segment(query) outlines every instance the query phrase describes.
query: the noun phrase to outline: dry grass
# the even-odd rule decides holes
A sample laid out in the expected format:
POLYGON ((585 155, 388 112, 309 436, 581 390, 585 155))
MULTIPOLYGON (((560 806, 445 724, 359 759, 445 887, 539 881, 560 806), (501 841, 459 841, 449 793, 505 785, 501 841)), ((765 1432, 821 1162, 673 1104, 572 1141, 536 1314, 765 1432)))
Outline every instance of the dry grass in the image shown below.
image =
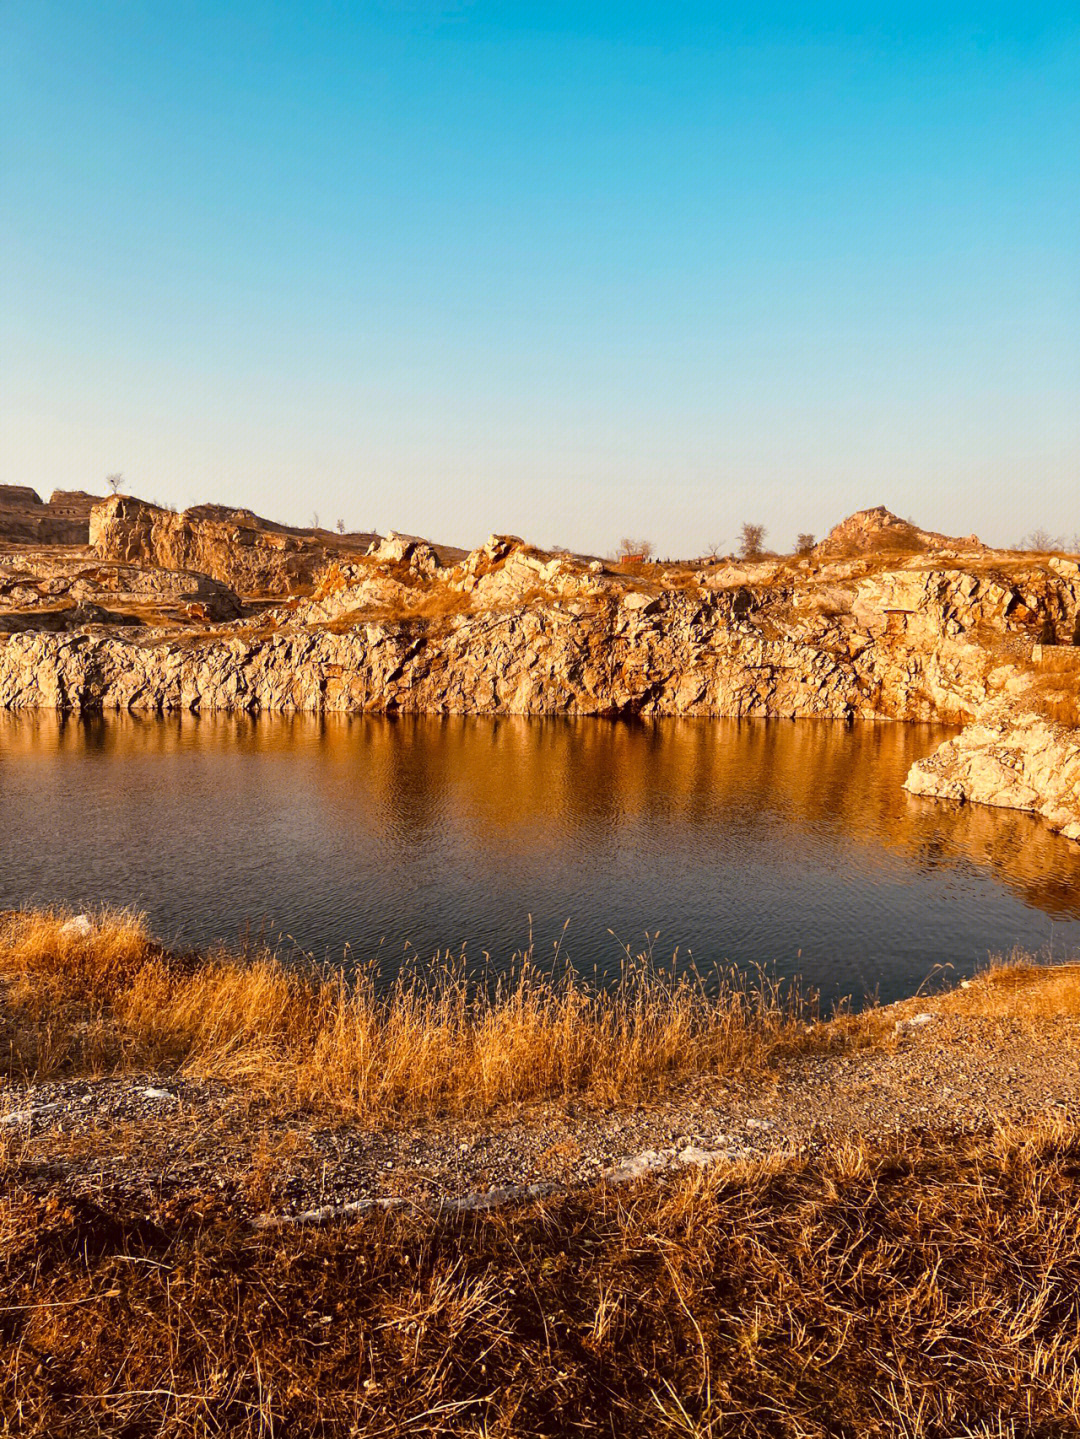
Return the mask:
POLYGON ((1038 713, 1055 723, 1072 728, 1080 728, 1080 695, 1074 687, 1078 677, 1061 674, 1049 674, 1036 679, 1024 693, 1024 699, 1038 713))
POLYGON ((347 611, 327 621, 319 622, 314 626, 335 634, 345 633, 361 624, 372 622, 383 624, 443 620, 471 612, 474 606, 473 595, 444 584, 417 585, 414 578, 414 587, 409 593, 377 604, 373 603, 347 611))
POLYGON ((171 1439, 429 1435, 509 1436, 638 1435, 803 1439, 1064 1436, 1080 1433, 1080 1130, 1061 1119, 974 1137, 923 1135, 877 1147, 846 1141, 816 1157, 569 1197, 514 1211, 440 1221, 398 1213, 315 1230, 252 1234, 209 1194, 178 1209, 161 1202, 138 1214, 83 1200, 36 1197, 21 1189, 13 1166, 0 1205, 0 1433, 66 1439, 86 1434, 171 1439))
MULTIPOLYGON (((322 1228, 252 1232, 225 1189, 131 1202, 104 1190, 94 1197, 47 1189, 24 1134, 0 1139, 0 1435, 156 1439, 370 1439, 406 1436, 684 1435, 707 1439, 978 1439, 1080 1435, 1080 1126, 1058 1114, 973 1135, 911 1133, 890 1141, 836 1140, 813 1152, 450 1219, 399 1210, 322 1228)), ((811 1028, 771 990, 729 984, 715 996, 635 967, 622 994, 603 997, 569 980, 552 985, 527 968, 498 994, 472 994, 454 971, 429 985, 406 979, 384 993, 258 958, 171 956, 153 943, 137 916, 104 914, 88 937, 63 931, 63 914, 17 913, 0 922, 0 970, 8 973, 8 1071, 172 1065, 197 1072, 241 1074, 266 1091, 350 1109, 373 1120, 565 1092, 648 1094, 690 1072, 759 1063, 794 1046, 867 1042, 893 1017, 846 1018, 811 1028)), ((1018 955, 934 1003, 974 1014, 1036 1020, 1080 1012, 1080 966, 1041 968, 1018 955)), ((247 1202, 265 1202, 306 1141, 290 1130, 260 1144, 247 1179, 247 1202)), ((555 1144, 544 1159, 555 1178, 574 1156, 555 1144)))
POLYGON ((938 1007, 944 1011, 1036 1023, 1080 1015, 1080 963, 1039 963, 1027 952, 1017 951, 1010 955, 995 958, 972 984, 951 991, 937 1001, 938 1007))
POLYGON ((501 1104, 582 1093, 603 1102, 628 1101, 696 1075, 748 1069, 795 1047, 857 1042, 874 1024, 859 1018, 806 1030, 807 1005, 766 983, 753 984, 732 973, 706 987, 693 976, 665 976, 644 960, 628 962, 622 983, 614 992, 592 988, 568 973, 553 980, 537 971, 527 954, 492 988, 470 984, 453 964, 400 977, 381 990, 369 974, 320 973, 264 955, 249 960, 218 951, 200 959, 172 956, 151 940, 140 917, 110 912, 98 917, 89 935, 75 933, 62 912, 17 912, 0 923, 0 972, 10 976, 7 1006, 11 1029, 0 1071, 21 1077, 120 1070, 180 1071, 195 1077, 239 1078, 269 1095, 341 1110, 375 1122, 408 1115, 481 1113, 501 1104))

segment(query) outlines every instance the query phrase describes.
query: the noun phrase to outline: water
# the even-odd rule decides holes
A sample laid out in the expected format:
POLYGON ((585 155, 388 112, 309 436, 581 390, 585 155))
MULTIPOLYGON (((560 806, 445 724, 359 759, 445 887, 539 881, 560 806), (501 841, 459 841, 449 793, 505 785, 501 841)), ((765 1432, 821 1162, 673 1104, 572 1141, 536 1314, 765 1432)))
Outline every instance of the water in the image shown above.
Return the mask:
POLYGON ((143 908, 157 933, 184 942, 233 941, 247 928, 322 956, 377 959, 384 970, 445 948, 501 964, 533 935, 541 958, 558 942, 579 970, 617 975, 624 945, 667 959, 675 949, 704 968, 726 960, 803 976, 829 996, 908 995, 945 965, 952 978, 1017 945, 1061 955, 1080 953, 1080 847, 1053 835, 1034 816, 913 798, 900 788, 911 761, 932 751, 950 732, 938 727, 803 721, 663 721, 640 726, 594 720, 386 718, 212 718, 71 720, 3 715, 0 719, 0 907, 61 902, 80 907, 106 902, 143 908))

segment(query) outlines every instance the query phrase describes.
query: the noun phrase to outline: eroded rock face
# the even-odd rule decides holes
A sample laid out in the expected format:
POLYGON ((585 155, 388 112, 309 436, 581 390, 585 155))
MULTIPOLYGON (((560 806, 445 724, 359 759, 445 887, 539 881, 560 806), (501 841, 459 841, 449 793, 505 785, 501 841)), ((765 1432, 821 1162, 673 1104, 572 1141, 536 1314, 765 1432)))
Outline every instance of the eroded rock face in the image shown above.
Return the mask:
POLYGON ((79 491, 54 491, 46 505, 31 487, 0 485, 0 540, 22 544, 84 545, 88 543, 90 515, 98 497, 79 491))
POLYGON ((102 562, 82 551, 75 554, 19 547, 0 554, 0 634, 39 629, 65 631, 93 624, 194 624, 235 620, 242 612, 241 602, 231 590, 206 576, 183 571, 144 569, 132 564, 102 562))
POLYGON ((1036 714, 1006 706, 989 710, 931 756, 913 766, 904 787, 912 793, 950 800, 1032 811, 1041 814, 1053 828, 1069 838, 1080 840, 1080 731, 1064 727, 1036 714))
POLYGON ((392 531, 385 537, 373 541, 366 552, 379 564, 404 564, 418 576, 433 576, 439 569, 438 555, 432 546, 422 539, 399 535, 392 531))
MULTIPOLYGON (((232 511, 216 506, 203 506, 178 514, 126 496, 114 496, 95 505, 90 517, 89 542, 100 558, 174 570, 203 572, 244 596, 276 597, 308 592, 341 547, 327 537, 325 542, 313 535, 274 526, 246 511, 232 511)), ((348 537, 366 547, 372 535, 348 537)))
POLYGON ((139 645, 134 651, 122 637, 87 635, 74 642, 10 640, 0 659, 0 691, 5 703, 147 708, 398 709, 439 712, 753 715, 931 719, 969 719, 1018 679, 1007 646, 1031 650, 1030 629, 1040 618, 1019 597, 1076 613, 1080 592, 1075 582, 1046 569, 1003 586, 994 576, 924 569, 837 581, 795 570, 771 586, 679 587, 592 571, 564 556, 543 556, 516 541, 499 540, 479 549, 460 566, 432 571, 427 556, 382 547, 368 558, 329 569, 314 596, 268 611, 262 624, 139 645), (989 624, 1003 649, 988 647, 978 629, 989 624), (898 595, 911 606, 894 625, 898 595))

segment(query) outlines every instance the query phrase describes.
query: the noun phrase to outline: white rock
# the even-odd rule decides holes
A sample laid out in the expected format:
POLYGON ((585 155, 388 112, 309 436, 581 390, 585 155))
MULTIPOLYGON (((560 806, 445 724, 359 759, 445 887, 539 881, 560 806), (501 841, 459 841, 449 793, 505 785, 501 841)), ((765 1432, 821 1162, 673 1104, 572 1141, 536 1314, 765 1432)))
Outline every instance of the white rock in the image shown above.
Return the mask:
POLYGON ((729 1150, 707 1150, 695 1145, 687 1145, 678 1155, 679 1163, 691 1166, 704 1167, 720 1159, 728 1157, 729 1150))
POLYGON ((922 1027, 933 1022, 937 1016, 931 1013, 924 1012, 896 1021, 895 1028, 897 1032, 922 1027))
POLYGON ((624 595, 622 601, 622 607, 627 610, 644 614, 652 614, 659 610, 660 602, 658 598, 635 590, 624 595))
POLYGON ((89 915, 82 913, 71 919, 61 926, 60 933, 62 937, 88 938, 93 931, 93 925, 89 915))

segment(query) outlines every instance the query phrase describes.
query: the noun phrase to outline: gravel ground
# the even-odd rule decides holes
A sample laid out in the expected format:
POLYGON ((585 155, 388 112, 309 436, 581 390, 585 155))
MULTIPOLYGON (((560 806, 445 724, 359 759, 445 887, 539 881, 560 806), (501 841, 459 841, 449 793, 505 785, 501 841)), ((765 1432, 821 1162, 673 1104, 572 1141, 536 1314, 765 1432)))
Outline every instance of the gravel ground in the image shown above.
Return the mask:
POLYGON ((932 1000, 911 1000, 882 1012, 870 1047, 800 1056, 753 1079, 703 1080, 649 1104, 603 1109, 581 1102, 533 1104, 480 1119, 432 1121, 374 1133, 344 1118, 285 1110, 235 1086, 160 1076, 86 1078, 0 1087, 0 1141, 7 1145, 7 1180, 31 1189, 155 1203, 215 1191, 247 1218, 284 1221, 327 1218, 342 1207, 396 1202, 475 1207, 532 1192, 632 1178, 651 1170, 808 1151, 836 1136, 924 1129, 968 1130, 1050 1109, 1080 1117, 1080 1018, 1053 1002, 1062 971, 1048 971, 1025 980, 1022 1002, 983 982, 932 1000))

